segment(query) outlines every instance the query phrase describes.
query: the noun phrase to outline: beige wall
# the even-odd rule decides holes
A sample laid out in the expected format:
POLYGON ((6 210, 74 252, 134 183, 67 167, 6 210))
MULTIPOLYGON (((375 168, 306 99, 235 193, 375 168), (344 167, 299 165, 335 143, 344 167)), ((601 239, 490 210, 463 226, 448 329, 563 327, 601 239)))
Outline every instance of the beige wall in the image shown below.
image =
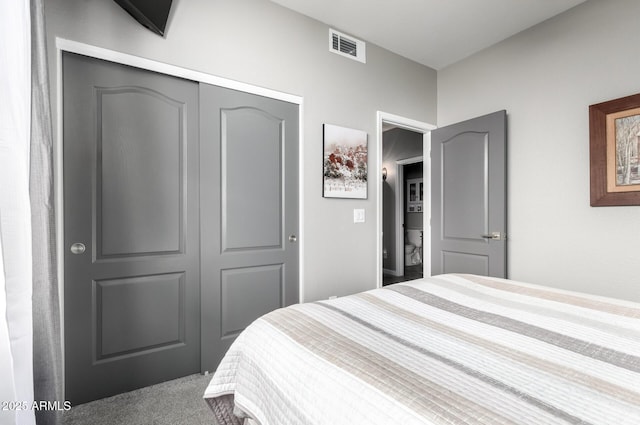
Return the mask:
POLYGON ((377 110, 433 124, 436 119, 436 72, 370 44, 367 45, 367 63, 363 64, 328 52, 328 27, 265 0, 175 0, 165 38, 155 35, 137 23, 112 0, 47 0, 45 7, 52 75, 52 81, 56 81, 55 38, 58 37, 130 54, 230 79, 304 97, 304 196, 302 200, 305 212, 303 233, 305 252, 303 260, 306 301, 322 299, 332 295, 343 295, 373 288, 376 284, 376 184, 380 173, 373 169, 379 153, 375 152, 377 110), (322 199, 322 123, 330 123, 363 130, 369 134, 369 196, 367 200, 322 199), (353 224, 353 208, 365 208, 366 224, 353 224))
POLYGON ((636 0, 591 0, 561 15, 438 72, 438 122, 440 126, 503 109, 508 111, 508 192, 509 276, 515 279, 640 301, 640 207, 590 207, 589 190, 589 136, 588 105, 640 92, 640 65, 638 19, 640 15, 640 3, 636 0))

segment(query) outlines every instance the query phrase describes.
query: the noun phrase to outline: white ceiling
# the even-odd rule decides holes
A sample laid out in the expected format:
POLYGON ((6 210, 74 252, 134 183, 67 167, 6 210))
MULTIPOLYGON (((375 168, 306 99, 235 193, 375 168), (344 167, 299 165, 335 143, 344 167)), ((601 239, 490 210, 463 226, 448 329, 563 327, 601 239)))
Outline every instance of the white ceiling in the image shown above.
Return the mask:
POLYGON ((586 0, 271 0, 276 3, 322 22, 342 32, 375 44, 434 69, 441 69, 581 3, 586 0))

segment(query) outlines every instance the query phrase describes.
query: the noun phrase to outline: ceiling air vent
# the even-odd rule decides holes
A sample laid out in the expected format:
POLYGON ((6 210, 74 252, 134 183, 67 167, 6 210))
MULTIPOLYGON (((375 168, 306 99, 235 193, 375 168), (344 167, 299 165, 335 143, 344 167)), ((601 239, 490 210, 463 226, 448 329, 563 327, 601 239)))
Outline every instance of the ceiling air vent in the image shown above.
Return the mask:
POLYGON ((366 64, 366 47, 365 42, 339 32, 333 29, 329 29, 329 50, 334 53, 342 55, 366 64))

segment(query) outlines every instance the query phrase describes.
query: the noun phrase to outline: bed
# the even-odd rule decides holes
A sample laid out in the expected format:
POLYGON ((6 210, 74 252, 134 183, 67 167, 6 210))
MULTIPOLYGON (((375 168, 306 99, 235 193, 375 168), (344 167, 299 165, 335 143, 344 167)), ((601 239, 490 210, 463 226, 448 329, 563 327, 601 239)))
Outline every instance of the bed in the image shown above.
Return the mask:
POLYGON ((332 300, 295 305, 272 312, 253 322, 233 343, 203 395, 219 425, 254 423, 264 425, 307 424, 311 425, 360 424, 573 424, 640 425, 640 304, 505 280, 471 275, 450 274, 402 283, 332 300))

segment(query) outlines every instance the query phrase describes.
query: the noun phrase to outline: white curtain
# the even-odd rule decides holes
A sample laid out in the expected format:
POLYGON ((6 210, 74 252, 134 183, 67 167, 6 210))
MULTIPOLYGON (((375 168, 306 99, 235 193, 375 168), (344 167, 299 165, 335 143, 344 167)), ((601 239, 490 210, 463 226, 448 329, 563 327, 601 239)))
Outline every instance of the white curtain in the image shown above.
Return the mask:
MULTIPOLYGON (((63 401, 62 374, 62 352, 61 345, 59 292, 57 278, 55 219, 53 183, 53 137, 49 89, 49 75, 47 67, 47 59, 43 0, 31 0, 31 72, 32 77, 31 110, 30 193, 32 237, 33 278, 33 340, 34 394, 35 400, 56 401, 61 405, 63 401)), ((35 411, 37 425, 53 425, 59 422, 61 418, 60 409, 45 410, 35 411)))
MULTIPOLYGON (((2 267, 0 275, 0 377, 0 393, 2 401, 15 401, 29 407, 33 400, 32 313, 32 265, 31 212, 29 196, 30 128, 31 106, 31 59, 30 0, 1 0, 0 5, 0 237, 2 248, 2 267)), ((0 411, 0 424, 35 424, 34 411, 28 408, 0 411)))

